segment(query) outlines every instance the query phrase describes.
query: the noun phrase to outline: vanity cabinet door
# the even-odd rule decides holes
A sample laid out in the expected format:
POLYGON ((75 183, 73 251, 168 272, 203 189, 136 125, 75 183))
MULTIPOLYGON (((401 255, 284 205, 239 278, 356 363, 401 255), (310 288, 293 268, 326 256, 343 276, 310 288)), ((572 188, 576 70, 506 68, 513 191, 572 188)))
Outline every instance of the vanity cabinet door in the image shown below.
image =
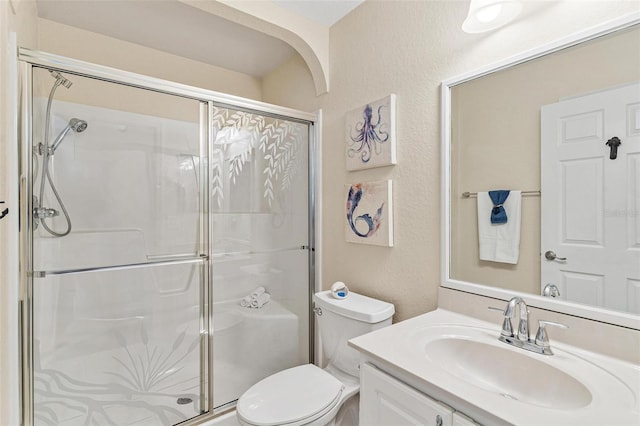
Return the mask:
POLYGON ((475 422, 466 416, 458 412, 454 412, 453 415, 453 426, 479 426, 479 424, 475 422))
POLYGON ((452 426, 453 409, 434 400, 370 365, 366 363, 361 365, 360 416, 360 426, 452 426))

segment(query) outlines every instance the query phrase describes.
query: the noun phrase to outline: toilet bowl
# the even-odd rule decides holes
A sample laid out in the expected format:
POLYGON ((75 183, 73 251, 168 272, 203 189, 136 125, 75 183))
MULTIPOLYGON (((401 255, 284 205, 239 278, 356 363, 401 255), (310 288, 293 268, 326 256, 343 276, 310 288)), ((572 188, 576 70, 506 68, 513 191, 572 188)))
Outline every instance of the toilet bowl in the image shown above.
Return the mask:
MULTIPOLYGON (((389 325, 394 311, 394 305, 351 292, 346 299, 334 299, 329 291, 314 294, 319 330, 323 345, 323 351, 328 361, 327 367, 323 369, 312 364, 298 366, 279 372, 260 381, 247 390, 239 399, 236 406, 236 417, 243 426, 273 426, 277 425, 296 426, 332 426, 336 424, 336 418, 353 418, 354 416, 338 416, 341 409, 346 410, 348 402, 359 392, 359 353, 347 345, 349 339, 389 325)), ((357 420, 349 424, 357 424, 357 420)))

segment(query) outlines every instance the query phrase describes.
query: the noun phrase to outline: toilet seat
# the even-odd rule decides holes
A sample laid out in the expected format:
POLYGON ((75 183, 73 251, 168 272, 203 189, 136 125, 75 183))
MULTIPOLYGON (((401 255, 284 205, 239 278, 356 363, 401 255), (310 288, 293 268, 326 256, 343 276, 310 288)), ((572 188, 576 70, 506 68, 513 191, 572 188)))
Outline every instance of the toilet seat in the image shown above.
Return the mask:
POLYGON ((278 425, 297 426, 312 422, 330 411, 341 399, 344 388, 344 384, 327 372, 312 364, 307 364, 282 371, 266 378, 249 388, 239 399, 236 407, 238 417, 243 423, 258 426, 273 426, 278 425))

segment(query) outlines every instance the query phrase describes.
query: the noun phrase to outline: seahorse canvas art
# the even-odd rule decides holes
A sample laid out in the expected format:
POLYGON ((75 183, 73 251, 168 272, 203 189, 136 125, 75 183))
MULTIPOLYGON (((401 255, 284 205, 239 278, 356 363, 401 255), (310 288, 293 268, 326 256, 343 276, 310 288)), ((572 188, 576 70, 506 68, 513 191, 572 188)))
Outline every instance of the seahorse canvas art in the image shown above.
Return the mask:
POLYGON ((355 183, 345 185, 345 234, 347 242, 377 245, 389 247, 393 246, 393 220, 392 197, 392 180, 385 180, 365 183, 355 183))
POLYGON ((350 171, 396 164, 395 127, 395 95, 392 94, 384 98, 355 109, 346 113, 346 168, 350 171))

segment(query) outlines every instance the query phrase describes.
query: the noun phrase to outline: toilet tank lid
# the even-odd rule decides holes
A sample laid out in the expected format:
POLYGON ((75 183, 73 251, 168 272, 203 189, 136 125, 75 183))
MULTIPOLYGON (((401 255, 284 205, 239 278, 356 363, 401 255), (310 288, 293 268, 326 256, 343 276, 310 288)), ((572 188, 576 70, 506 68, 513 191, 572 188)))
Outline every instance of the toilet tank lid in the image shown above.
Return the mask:
POLYGON ((364 322, 371 323, 377 323, 385 320, 391 317, 395 311, 393 304, 375 299, 352 292, 344 299, 337 299, 332 296, 330 291, 324 291, 314 294, 314 301, 319 307, 343 316, 364 322))

